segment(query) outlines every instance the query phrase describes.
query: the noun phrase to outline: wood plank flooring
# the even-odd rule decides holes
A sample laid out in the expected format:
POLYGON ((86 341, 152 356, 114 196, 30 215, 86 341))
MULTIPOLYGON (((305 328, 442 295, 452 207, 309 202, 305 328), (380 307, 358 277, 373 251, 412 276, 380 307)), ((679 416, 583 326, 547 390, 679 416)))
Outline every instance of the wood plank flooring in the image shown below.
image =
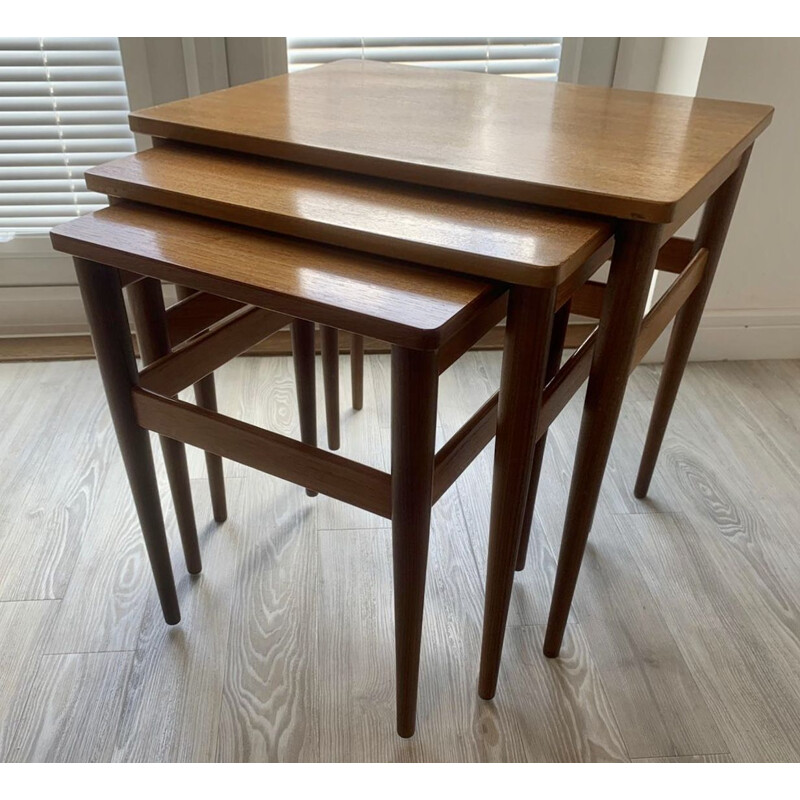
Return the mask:
MULTIPOLYGON (((516 578, 498 694, 493 702, 480 701, 476 691, 491 478, 491 444, 440 501, 433 512, 417 735, 407 742, 395 736, 390 543, 387 521, 226 461, 229 521, 213 524, 201 453, 190 451, 190 468, 204 560, 203 576, 191 578, 185 571, 159 454, 158 469, 184 621, 170 629, 162 621, 94 362, 0 363, 0 760, 9 761, 586 761, 701 762, 800 760, 800 539, 796 532, 800 497, 800 361, 690 364, 647 501, 636 501, 631 490, 660 368, 643 365, 631 379, 561 659, 549 661, 540 654, 582 402, 577 396, 551 429, 527 570, 516 578)), ((297 435, 292 366, 289 358, 239 358, 217 373, 221 410, 289 435, 297 435)), ((366 356, 364 411, 349 410, 349 380, 342 380, 342 453, 384 469, 388 464, 388 356, 366 356)), ((450 435, 499 384, 500 353, 471 352, 441 377, 438 440, 450 435)), ((325 441, 319 393, 320 441, 325 441)))

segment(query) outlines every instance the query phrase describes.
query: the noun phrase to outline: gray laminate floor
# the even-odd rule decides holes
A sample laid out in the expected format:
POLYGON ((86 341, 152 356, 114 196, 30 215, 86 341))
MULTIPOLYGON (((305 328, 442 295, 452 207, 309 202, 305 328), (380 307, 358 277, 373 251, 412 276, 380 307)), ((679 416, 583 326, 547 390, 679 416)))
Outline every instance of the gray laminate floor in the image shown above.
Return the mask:
MULTIPOLYGON (((435 507, 422 660, 418 736, 405 742, 394 735, 390 539, 387 521, 226 462, 230 520, 220 527, 212 524, 201 453, 190 453, 205 568, 199 579, 185 574, 168 497, 163 495, 184 619, 175 629, 163 625, 94 362, 0 364, 0 755, 5 760, 799 760, 800 748, 800 362, 695 363, 688 368, 648 501, 636 501, 631 490, 659 367, 639 367, 631 380, 561 659, 548 662, 540 652, 582 399, 573 401, 551 431, 527 571, 515 583, 499 691, 493 703, 478 700, 476 686, 490 489, 491 445, 435 507)), ((296 434, 293 376, 289 358, 239 358, 217 373, 221 410, 281 432, 296 434)), ((388 454, 388 357, 367 356, 364 412, 347 411, 349 381, 343 380, 343 453, 385 468, 388 454)), ((470 353, 441 378, 439 437, 449 436, 498 385, 500 354, 470 353)))

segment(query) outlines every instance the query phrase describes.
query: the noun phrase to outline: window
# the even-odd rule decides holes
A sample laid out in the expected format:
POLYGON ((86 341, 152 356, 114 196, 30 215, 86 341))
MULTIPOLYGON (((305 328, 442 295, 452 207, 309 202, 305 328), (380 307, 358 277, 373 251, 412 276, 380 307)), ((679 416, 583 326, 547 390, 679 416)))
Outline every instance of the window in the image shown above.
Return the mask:
POLYGON ((16 233, 45 233, 54 225, 106 204, 104 196, 87 191, 83 176, 86 168, 134 152, 134 141, 127 122, 128 103, 117 38, 0 38, 0 236, 16 233))
POLYGON ((341 59, 363 59, 480 72, 549 81, 557 81, 561 49, 561 37, 525 38, 374 38, 352 37, 326 38, 288 37, 287 42, 289 72, 297 71, 341 59))

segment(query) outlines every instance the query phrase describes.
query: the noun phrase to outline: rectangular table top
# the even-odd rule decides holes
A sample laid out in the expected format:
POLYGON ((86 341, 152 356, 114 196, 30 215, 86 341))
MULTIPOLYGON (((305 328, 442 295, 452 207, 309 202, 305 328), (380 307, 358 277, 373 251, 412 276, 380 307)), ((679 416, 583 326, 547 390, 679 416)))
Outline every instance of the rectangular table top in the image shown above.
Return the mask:
POLYGON ((612 225, 606 220, 476 195, 469 195, 191 145, 169 141, 162 146, 87 170, 86 179, 90 189, 116 197, 161 206, 399 259, 518 284, 545 287, 563 285, 612 234, 612 225))
POLYGON ((544 83, 505 77, 362 61, 345 61, 206 94, 132 113, 130 119, 133 131, 326 167, 556 207, 653 222, 670 222, 690 214, 735 167, 743 152, 770 122, 773 109, 769 106, 557 83, 544 83))
POLYGON ((124 201, 55 227, 50 233, 54 249, 78 257, 198 289, 296 317, 305 318, 413 348, 436 349, 477 314, 503 296, 505 285, 457 274, 412 266, 406 263, 172 211, 124 201))

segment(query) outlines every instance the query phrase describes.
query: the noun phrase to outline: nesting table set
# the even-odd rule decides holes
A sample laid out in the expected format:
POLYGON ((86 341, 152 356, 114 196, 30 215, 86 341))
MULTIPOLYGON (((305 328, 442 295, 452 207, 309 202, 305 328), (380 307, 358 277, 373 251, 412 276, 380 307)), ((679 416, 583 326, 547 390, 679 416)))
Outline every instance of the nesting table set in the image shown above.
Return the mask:
MULTIPOLYGON (((184 443, 206 450, 216 518, 226 516, 220 458, 230 458, 392 519, 398 734, 414 733, 430 508, 496 435, 479 694, 489 700, 495 693, 514 571, 523 568, 547 429, 588 376, 588 385, 544 650, 550 658, 558 654, 629 373, 674 318, 673 328, 635 490, 644 497, 731 220, 753 142, 771 121, 770 107, 364 62, 345 61, 132 113, 132 130, 154 136, 154 149, 88 171, 88 187, 112 197, 112 206, 53 229, 53 246, 74 256, 98 360, 166 620, 175 624, 180 617, 147 431, 157 431, 173 466, 170 481, 178 515, 188 519, 184 443), (313 323, 387 341, 392 347, 392 456, 389 474, 316 447, 313 323), (213 394, 213 369, 291 323, 301 422, 301 442, 220 415, 213 394), (506 316, 501 387, 438 452, 434 449, 438 375, 506 316), (562 350, 570 312, 599 319, 593 332, 562 365, 562 350), (122 292, 128 285, 146 367, 136 369, 122 292), (670 288, 644 314, 655 269, 676 274, 670 288), (694 241, 672 235, 705 202, 702 223, 694 241), (182 286, 179 304, 164 309, 160 281, 182 286), (174 399, 179 391, 195 384, 197 406, 174 399), (590 279, 611 258, 607 284, 590 279)), ((189 523, 180 526, 189 571, 201 570, 196 533, 189 523)))

